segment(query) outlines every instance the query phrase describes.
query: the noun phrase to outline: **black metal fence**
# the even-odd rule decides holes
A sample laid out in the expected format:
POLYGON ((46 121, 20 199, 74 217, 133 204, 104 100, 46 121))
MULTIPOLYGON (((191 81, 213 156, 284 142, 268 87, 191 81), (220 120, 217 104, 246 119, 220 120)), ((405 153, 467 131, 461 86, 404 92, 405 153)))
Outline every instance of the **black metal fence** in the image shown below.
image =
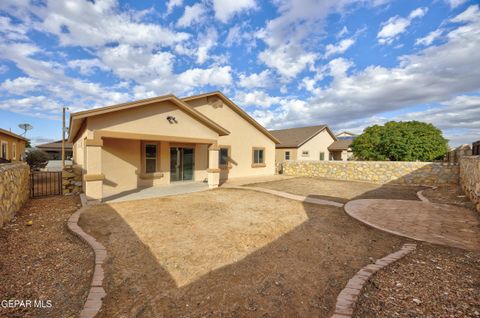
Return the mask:
POLYGON ((479 141, 473 142, 472 147, 472 155, 480 155, 480 139, 479 141))
POLYGON ((33 171, 30 176, 30 197, 32 198, 44 196, 58 195, 62 194, 62 171, 46 172, 39 172, 33 171))

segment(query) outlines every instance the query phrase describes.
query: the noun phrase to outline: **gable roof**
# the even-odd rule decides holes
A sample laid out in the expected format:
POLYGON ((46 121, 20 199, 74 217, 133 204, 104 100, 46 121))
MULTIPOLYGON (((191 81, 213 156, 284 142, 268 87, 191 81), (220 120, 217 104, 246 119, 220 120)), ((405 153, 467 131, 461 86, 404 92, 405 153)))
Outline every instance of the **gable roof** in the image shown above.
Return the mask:
MULTIPOLYGON (((46 150, 61 150, 62 144, 62 140, 59 140, 48 143, 40 144, 41 145, 37 145, 34 147, 46 150)), ((65 148, 67 149, 71 149, 72 147, 72 143, 71 143, 66 140, 65 141, 65 148)))
POLYGON ((230 134, 230 132, 213 121, 201 113, 191 107, 183 101, 171 94, 165 95, 141 100, 119 104, 83 111, 72 113, 70 115, 69 136, 68 141, 72 142, 75 138, 81 127, 85 119, 85 118, 117 111, 124 110, 147 105, 159 102, 170 101, 182 110, 208 127, 222 136, 230 134))
POLYGON ((213 92, 205 93, 181 98, 182 101, 187 102, 189 101, 207 97, 214 96, 218 97, 235 112, 248 122, 251 124, 266 136, 270 139, 277 144, 281 142, 266 129, 237 105, 222 93, 219 91, 215 91, 213 92))
POLYGON ((331 135, 334 140, 338 140, 333 133, 326 124, 321 125, 312 126, 292 128, 289 129, 275 130, 269 132, 281 141, 275 146, 278 148, 297 148, 301 146, 307 142, 325 129, 331 135))
POLYGON ((26 141, 28 141, 28 139, 20 135, 14 133, 10 131, 0 128, 0 133, 3 134, 8 135, 12 137, 26 141))
POLYGON ((328 148, 330 150, 348 150, 348 149, 353 141, 353 139, 341 139, 333 142, 328 148))

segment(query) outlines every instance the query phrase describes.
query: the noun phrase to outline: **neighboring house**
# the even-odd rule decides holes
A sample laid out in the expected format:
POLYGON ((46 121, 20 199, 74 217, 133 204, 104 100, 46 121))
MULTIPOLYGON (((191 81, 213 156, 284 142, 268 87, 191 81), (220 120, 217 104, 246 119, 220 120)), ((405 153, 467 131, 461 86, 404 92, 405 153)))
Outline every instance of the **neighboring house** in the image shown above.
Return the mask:
POLYGON ((100 199, 126 191, 134 191, 138 188, 155 186, 180 181, 208 181, 209 187, 217 187, 220 181, 229 178, 275 174, 275 144, 279 141, 239 107, 220 92, 215 92, 184 98, 168 95, 74 113, 70 115, 69 142, 73 143, 73 161, 84 169, 84 189, 89 199, 100 199))
POLYGON ((353 141, 353 139, 342 139, 334 142, 328 147, 330 154, 330 160, 340 161, 346 161, 350 159, 353 155, 352 148, 351 150, 350 145, 353 141))
POLYGON ((352 140, 356 138, 357 136, 356 134, 346 131, 344 131, 337 134, 336 135, 337 139, 342 140, 346 139, 348 140, 352 140))
POLYGON ((6 130, 0 128, 0 163, 5 162, 10 162, 23 161, 27 139, 19 135, 6 130))
MULTIPOLYGON (((60 160, 62 159, 61 152, 62 146, 62 142, 63 141, 60 140, 49 143, 41 144, 42 145, 38 145, 35 147, 45 152, 49 155, 49 160, 60 160)), ((70 143, 66 141, 65 144, 65 158, 67 159, 71 158, 73 154, 72 151, 72 143, 70 143)))
POLYGON ((280 143, 276 145, 276 163, 280 163, 291 160, 329 160, 330 157, 328 147, 337 139, 327 125, 319 125, 317 126, 313 126, 270 131, 270 133, 280 141, 280 143))
POLYGON ((330 160, 340 161, 347 161, 353 157, 353 152, 350 146, 353 141, 357 136, 357 135, 347 131, 340 132, 336 136, 338 140, 333 143, 329 146, 330 156, 330 160))

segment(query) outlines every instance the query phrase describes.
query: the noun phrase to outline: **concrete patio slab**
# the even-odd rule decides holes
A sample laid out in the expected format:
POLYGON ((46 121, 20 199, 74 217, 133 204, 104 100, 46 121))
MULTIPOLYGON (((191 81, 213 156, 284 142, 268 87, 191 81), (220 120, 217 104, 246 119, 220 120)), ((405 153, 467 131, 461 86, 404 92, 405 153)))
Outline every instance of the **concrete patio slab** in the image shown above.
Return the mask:
POLYGON ((209 188, 208 184, 203 182, 177 182, 167 185, 136 189, 113 194, 107 194, 102 202, 107 203, 128 201, 160 197, 166 196, 183 194, 196 192, 208 190, 209 188))
POLYGON ((360 221, 378 229, 394 234, 432 243, 446 245, 471 250, 480 250, 480 223, 478 219, 471 210, 457 206, 445 204, 436 204, 427 202, 403 200, 362 199, 348 202, 344 207, 345 211, 351 216, 360 221))

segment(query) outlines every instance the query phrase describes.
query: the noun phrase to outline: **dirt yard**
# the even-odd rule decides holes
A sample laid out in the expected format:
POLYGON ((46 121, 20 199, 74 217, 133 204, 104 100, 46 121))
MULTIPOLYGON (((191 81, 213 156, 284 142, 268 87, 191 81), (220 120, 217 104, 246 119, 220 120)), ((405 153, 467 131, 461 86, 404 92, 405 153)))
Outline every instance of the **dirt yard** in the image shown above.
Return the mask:
POLYGON ((250 184, 248 186, 260 187, 287 192, 289 193, 307 196, 344 203, 350 200, 357 199, 393 199, 418 200, 416 192, 426 187, 393 185, 385 185, 363 182, 334 180, 319 178, 299 177, 291 179, 269 182, 250 184))
POLYGON ((87 297, 93 266, 93 257, 90 248, 67 230, 66 223, 69 216, 78 209, 80 203, 77 197, 65 197, 57 196, 30 200, 11 222, 7 223, 0 231, 0 300, 42 300, 45 307, 49 307, 47 300, 51 301, 51 308, 4 308, 0 305, 0 317, 77 317, 87 297), (32 221, 32 225, 27 225, 28 221, 32 221))
POLYGON ((426 243, 418 245, 417 250, 408 255, 403 259, 378 272, 364 288, 357 304, 354 317, 480 317, 480 253, 451 248, 432 245, 426 243))
POLYGON ((308 204, 253 191, 229 189, 219 189, 186 195, 94 206, 84 213, 80 220, 80 226, 106 246, 109 256, 106 265, 105 288, 108 294, 98 317, 326 317, 332 313, 337 295, 354 273, 373 260, 398 249, 407 240, 365 226, 348 217, 341 208, 308 204))
POLYGON ((438 203, 451 204, 460 206, 468 208, 474 210, 474 206, 472 202, 468 199, 459 185, 452 185, 448 186, 440 186, 435 189, 431 189, 429 188, 423 191, 423 195, 428 198, 431 202, 438 203))

